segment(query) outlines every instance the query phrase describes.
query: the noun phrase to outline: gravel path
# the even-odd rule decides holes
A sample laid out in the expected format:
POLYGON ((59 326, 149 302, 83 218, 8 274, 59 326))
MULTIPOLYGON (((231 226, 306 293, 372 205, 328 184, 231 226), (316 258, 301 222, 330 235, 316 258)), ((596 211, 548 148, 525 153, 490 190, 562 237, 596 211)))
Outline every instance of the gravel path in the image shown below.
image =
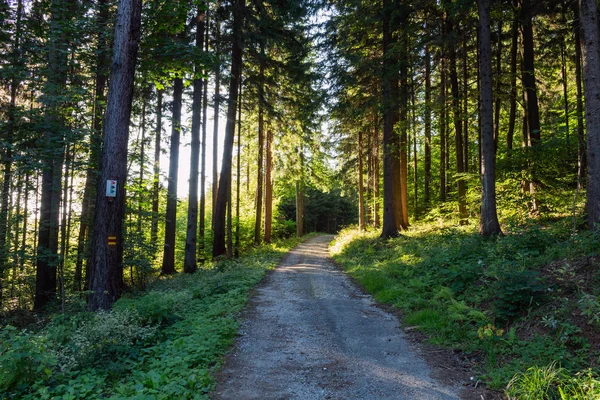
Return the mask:
POLYGON ((233 353, 229 355, 222 370, 217 376, 217 388, 211 395, 216 399, 238 400, 247 399, 300 399, 304 400, 331 399, 459 399, 456 388, 445 386, 430 377, 430 371, 423 359, 416 354, 406 340, 396 317, 375 306, 371 297, 363 294, 330 260, 327 247, 333 236, 321 236, 312 238, 290 252, 275 271, 270 274, 251 300, 233 353))

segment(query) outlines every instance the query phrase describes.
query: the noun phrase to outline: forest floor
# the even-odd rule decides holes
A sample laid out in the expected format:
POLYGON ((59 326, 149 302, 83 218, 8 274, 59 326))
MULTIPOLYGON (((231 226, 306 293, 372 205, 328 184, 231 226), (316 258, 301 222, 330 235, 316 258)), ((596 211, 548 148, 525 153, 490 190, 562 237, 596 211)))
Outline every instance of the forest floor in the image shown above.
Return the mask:
POLYGON ((212 397, 219 399, 359 399, 491 399, 497 397, 497 393, 474 387, 467 364, 455 353, 423 343, 416 332, 404 332, 393 310, 386 310, 375 303, 371 296, 365 294, 335 265, 328 252, 328 244, 334 237, 325 235, 312 238, 291 251, 254 292, 244 313, 242 325, 233 350, 226 358, 225 364, 216 377, 217 385, 212 397))

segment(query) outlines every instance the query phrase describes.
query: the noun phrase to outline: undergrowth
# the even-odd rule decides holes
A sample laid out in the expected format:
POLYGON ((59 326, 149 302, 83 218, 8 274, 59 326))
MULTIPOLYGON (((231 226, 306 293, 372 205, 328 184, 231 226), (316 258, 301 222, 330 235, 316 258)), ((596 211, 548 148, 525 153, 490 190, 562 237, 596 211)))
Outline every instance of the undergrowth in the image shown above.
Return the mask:
POLYGON ((89 399, 98 398, 123 399, 205 399, 215 385, 211 373, 221 363, 223 354, 231 345, 238 328, 236 318, 247 300, 248 293, 291 247, 298 243, 297 238, 258 248, 237 260, 221 261, 209 269, 201 270, 192 275, 182 274, 172 277, 166 277, 152 284, 146 292, 122 298, 114 306, 112 311, 95 313, 81 312, 54 316, 49 324, 36 331, 18 329, 11 326, 4 326, 0 331, 0 399, 89 399))
MULTIPOLYGON (((560 378, 550 385, 556 392, 573 389, 584 378, 593 383, 597 394, 598 382, 593 374, 580 372, 599 365, 600 357, 600 338, 596 330, 600 324, 600 278, 598 252, 600 248, 598 233, 585 231, 573 234, 570 220, 559 220, 546 225, 535 222, 517 225, 503 225, 505 236, 489 239, 482 238, 474 226, 458 227, 436 221, 415 226, 394 239, 381 240, 377 231, 361 233, 354 229, 344 230, 330 247, 337 262, 380 302, 393 305, 402 311, 404 324, 423 331, 431 343, 462 350, 473 363, 480 376, 491 387, 502 391, 511 380, 513 392, 534 371, 547 367, 560 372, 560 378)), ((596 395, 590 397, 570 395, 569 399, 600 398, 596 395)), ((534 396, 517 398, 546 399, 534 396)))

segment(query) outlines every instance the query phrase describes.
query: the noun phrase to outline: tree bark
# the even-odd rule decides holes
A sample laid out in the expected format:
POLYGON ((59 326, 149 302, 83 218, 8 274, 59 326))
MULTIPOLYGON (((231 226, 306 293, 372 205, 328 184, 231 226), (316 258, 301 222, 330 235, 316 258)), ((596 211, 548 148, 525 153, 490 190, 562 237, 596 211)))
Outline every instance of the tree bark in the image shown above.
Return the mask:
POLYGON ((513 146, 515 125, 516 123, 517 97, 517 64, 518 48, 519 26, 518 0, 513 0, 513 5, 514 13, 511 30, 511 41, 510 64, 510 93, 509 100, 510 104, 509 119, 509 123, 507 133, 507 146, 508 150, 512 150, 513 146))
POLYGON ((416 85, 414 79, 414 74, 411 73, 411 122, 413 154, 413 198, 414 206, 413 204, 414 216, 415 220, 419 217, 418 199, 418 165, 417 142, 417 131, 416 106, 415 89, 416 85))
POLYGON ((582 80, 581 51, 581 30, 579 18, 579 12, 578 1, 573 2, 574 16, 573 26, 575 42, 575 64, 576 86, 576 99, 577 127, 578 149, 578 167, 577 171, 578 183, 578 189, 582 190, 582 183, 585 176, 586 167, 586 163, 584 125, 584 113, 582 80))
POLYGON ((408 217, 408 157, 410 149, 408 137, 409 119, 408 112, 409 98, 408 75, 408 40, 406 31, 402 28, 399 33, 400 51, 400 88, 399 97, 400 107, 399 116, 400 138, 400 205, 401 211, 399 214, 400 222, 399 224, 401 229, 405 229, 409 226, 408 217))
POLYGON ((259 244, 261 239, 261 232, 263 197, 263 170, 264 138, 264 90, 265 68, 265 57, 264 44, 261 42, 260 57, 260 62, 258 82, 258 144, 257 167, 257 182, 256 193, 255 216, 254 239, 255 244, 259 244))
POLYGON ((567 149, 569 149, 570 136, 569 115, 568 83, 567 67, 566 62, 566 41, 564 35, 561 38, 561 72, 563 91, 563 101, 564 109, 565 127, 566 141, 567 149))
MULTIPOLYGON (((107 0, 99 0, 97 20, 98 30, 98 43, 96 63, 96 68, 93 124, 90 139, 90 162, 86 172, 86 178, 82 203, 82 208, 77 243, 77 255, 74 278, 74 291, 81 291, 83 286, 88 287, 89 276, 86 276, 85 285, 83 281, 83 269, 84 261, 90 253, 89 244, 91 240, 89 232, 93 216, 96 193, 97 175, 99 167, 102 138, 102 126, 106 96, 105 91, 110 60, 107 41, 104 31, 108 24, 109 14, 107 0)), ((86 275, 89 275, 89 261, 86 270, 86 275)))
POLYGON ((373 153, 373 206, 374 210, 373 225, 374 228, 379 228, 380 224, 379 199, 380 195, 379 179, 380 177, 379 146, 380 141, 379 128, 380 126, 376 118, 374 126, 373 153))
POLYGON ((363 173, 363 162, 362 145, 363 147, 362 138, 362 130, 359 129, 358 136, 358 188, 359 200, 358 204, 359 212, 359 231, 364 231, 365 229, 364 200, 364 196, 363 173))
POLYGON ((304 220, 303 218, 304 214, 304 182, 300 179, 296 181, 296 236, 299 237, 303 236, 304 232, 303 226, 304 220))
MULTIPOLYGON (((14 126, 16 121, 16 106, 17 92, 20 80, 14 77, 10 81, 10 102, 8 108, 8 115, 6 129, 3 136, 5 149, 2 159, 2 163, 4 168, 2 191, 0 199, 0 304, 0 309, 2 309, 3 299, 3 271, 8 267, 7 263, 9 251, 6 238, 8 223, 8 207, 10 192, 13 157, 12 150, 14 130, 14 126)), ((23 62, 20 57, 21 26, 23 7, 22 0, 18 0, 16 12, 15 35, 10 59, 11 68, 19 68, 23 62)))
MULTIPOLYGON (((200 181, 200 193, 199 216, 199 236, 197 250, 198 261, 203 265, 205 262, 205 241, 206 197, 206 148, 207 126, 208 92, 208 79, 206 76, 203 81, 203 98, 202 121, 201 152, 200 181)), ((209 32, 208 15, 207 17, 205 39, 205 52, 209 52, 209 32)))
POLYGON ((238 138, 237 142, 236 167, 236 221, 235 244, 235 249, 234 256, 238 259, 240 252, 240 197, 241 169, 241 145, 242 137, 241 133, 242 123, 242 110, 243 88, 243 83, 241 78, 240 80, 238 108, 238 117, 237 122, 238 126, 237 133, 238 138))
POLYGON ((154 155, 154 169, 153 182, 152 205, 151 234, 151 243, 155 244, 158 240, 159 199, 160 187, 160 159, 161 147, 162 125, 162 108, 163 90, 158 89, 157 92, 156 119, 154 155))
POLYGON ((431 57, 428 43, 425 46, 425 91, 424 96, 425 100, 424 115, 424 133, 425 137, 424 150, 424 201, 426 207, 428 207, 430 203, 431 166, 431 57))
POLYGON ((231 181, 232 157, 232 153, 234 137, 239 83, 241 77, 242 61, 243 38, 242 27, 244 18, 245 0, 235 0, 233 6, 233 28, 232 37, 233 39, 230 82, 227 117, 222 164, 214 216, 213 257, 217 257, 226 253, 225 242, 225 219, 228 200, 228 193, 231 181))
POLYGON ((176 272, 175 267, 176 222, 177 200, 177 188, 179 157, 179 153, 181 126, 181 116, 183 85, 183 78, 175 78, 174 81, 172 115, 172 127, 170 149, 169 172, 167 195, 165 227, 165 234, 163 260, 161 270, 161 274, 172 274, 176 272))
POLYGON ((599 16, 596 0, 579 0, 580 17, 582 32, 583 78, 586 97, 585 106, 587 133, 587 188, 586 192, 587 206, 587 220, 589 229, 593 230, 600 227, 600 78, 597 73, 600 69, 600 47, 599 16))
MULTIPOLYGON (((220 21, 215 18, 215 59, 216 59, 215 74, 214 103, 213 132, 213 141, 212 180, 212 207, 211 226, 214 230, 214 221, 218 187, 218 140, 219 120, 220 98, 220 68, 221 70, 220 61, 220 21)), ((217 13, 215 13, 216 18, 217 13)))
MULTIPOLYGON (((193 273, 198 269, 196 257, 198 218, 198 181, 199 169, 200 147, 201 112, 202 108, 203 84, 203 80, 199 77, 202 73, 202 66, 196 63, 195 68, 196 77, 193 81, 192 108, 191 143, 190 146, 190 170, 189 183, 187 224, 184 263, 184 272, 189 273, 193 273)), ((197 14, 195 45, 197 49, 203 49, 204 44, 205 20, 205 14, 203 10, 203 6, 199 6, 197 14)))
POLYGON ((59 220, 64 150, 64 132, 65 128, 62 114, 63 102, 62 97, 66 82, 67 70, 68 34, 62 29, 72 16, 71 8, 75 4, 70 0, 53 0, 50 5, 50 26, 48 56, 48 66, 45 73, 46 77, 46 84, 44 88, 44 104, 46 111, 45 117, 44 150, 48 152, 42 163, 43 170, 37 257, 36 264, 36 287, 34 303, 34 309, 39 310, 49 303, 56 295, 58 255, 59 220))
POLYGON ((497 41, 496 54, 496 77, 495 84, 496 96, 494 108, 494 147, 496 152, 497 150, 499 141, 500 129, 501 98, 500 94, 502 86, 502 82, 501 78, 502 74, 502 59, 503 43, 502 38, 503 22, 499 20, 498 25, 497 41))
POLYGON ((537 95, 537 87, 534 62, 535 58, 534 54, 533 17, 533 12, 530 0, 521 0, 521 7, 522 30, 523 44, 523 67, 522 71, 526 111, 528 143, 532 150, 532 156, 529 162, 529 170, 531 178, 525 185, 528 189, 532 201, 531 206, 531 213, 536 214, 539 210, 539 205, 535 194, 536 190, 536 159, 541 141, 541 129, 539 113, 539 107, 537 95))
POLYGON ((527 110, 528 130, 531 146, 534 147, 540 142, 541 136, 541 131, 537 93, 537 87, 535 74, 534 57, 533 14, 532 8, 530 0, 522 0, 521 9, 522 18, 523 54, 523 84, 525 91, 525 99, 527 110))
POLYGON ((147 95, 145 88, 142 92, 143 100, 141 118, 141 125, 140 129, 141 133, 140 144, 140 164, 138 190, 138 197, 137 234, 140 239, 143 237, 142 228, 142 224, 143 216, 142 218, 143 199, 145 191, 144 182, 145 160, 146 130, 146 119, 147 95))
MULTIPOLYGON (((451 40, 449 47, 450 71, 450 76, 453 108, 455 131, 456 155, 456 167, 458 176, 457 183, 460 225, 467 224, 466 191, 466 185, 464 176, 459 176, 465 172, 464 163, 463 144, 462 119, 460 107, 460 99, 456 61, 456 50, 455 45, 451 40)), ((447 25, 449 34, 453 33, 453 26, 452 22, 448 20, 447 25)))
POLYGON ((383 130, 383 150, 384 156, 383 165, 384 203, 383 224, 381 238, 397 237, 401 228, 402 218, 400 179, 400 139, 394 129, 398 119, 398 74, 395 61, 392 53, 394 30, 391 24, 391 16, 393 7, 390 0, 383 0, 383 74, 382 78, 383 96, 382 100, 384 125, 383 130))
POLYGON ((93 241, 90 260, 90 293, 88 305, 89 310, 108 309, 119 296, 123 288, 122 266, 123 246, 123 222, 125 203, 125 189, 129 125, 133 94, 135 69, 140 32, 142 0, 121 0, 118 6, 116 27, 113 48, 113 56, 105 122, 100 174, 96 200, 93 241), (116 179, 118 184, 116 198, 105 197, 106 184, 108 179, 116 179))
POLYGON ((469 132, 468 125, 469 127, 468 118, 468 58, 467 37, 468 31, 463 33, 463 39, 462 46, 463 44, 462 54, 463 58, 462 63, 462 77, 463 78, 462 87, 463 99, 462 104, 463 108, 461 116, 463 125, 463 132, 464 136, 463 143, 463 168, 465 173, 469 173, 469 132))
POLYGON ((273 214, 272 210, 273 204, 273 190, 272 173, 273 163, 272 156, 273 135, 272 128, 267 129, 265 156, 266 160, 265 165, 265 224, 264 239, 265 243, 271 243, 272 225, 272 220, 273 214))
POLYGON ((447 105, 446 96, 446 62, 443 52, 442 54, 440 64, 441 71, 440 72, 440 99, 439 101, 440 113, 438 121, 440 136, 440 201, 445 203, 447 190, 446 177, 447 172, 446 167, 446 160, 448 151, 447 146, 447 116, 446 103, 447 105))
POLYGON ((481 106, 480 115, 482 130, 481 136, 482 142, 482 197, 480 227, 480 235, 487 236, 502 234, 497 216, 495 185, 495 148, 493 120, 493 99, 492 58, 490 23, 490 0, 478 0, 479 23, 480 33, 480 90, 481 106))

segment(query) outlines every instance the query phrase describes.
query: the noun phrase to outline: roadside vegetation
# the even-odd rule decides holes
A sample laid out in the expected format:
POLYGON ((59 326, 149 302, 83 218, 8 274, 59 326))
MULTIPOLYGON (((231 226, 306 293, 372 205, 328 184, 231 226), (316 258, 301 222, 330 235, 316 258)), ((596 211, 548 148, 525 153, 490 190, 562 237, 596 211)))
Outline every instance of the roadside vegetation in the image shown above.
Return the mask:
POLYGON ((84 299, 72 304, 68 313, 52 315, 23 329, 7 325, 0 330, 0 399, 91 399, 95 398, 162 399, 206 399, 214 384, 211 372, 220 365, 224 353, 232 344, 238 328, 237 317, 247 300, 249 292, 290 248, 299 243, 299 239, 289 239, 270 245, 264 245, 237 259, 221 261, 195 274, 183 274, 161 278, 150 285, 145 293, 126 295, 116 302, 112 311, 87 312, 84 299))
POLYGON ((430 343, 461 350, 472 363, 480 379, 494 389, 504 391, 508 397, 518 399, 585 399, 600 398, 600 382, 596 371, 600 360, 600 264, 598 231, 573 231, 573 219, 560 218, 553 221, 523 220, 518 223, 503 222, 504 236, 488 239, 481 237, 474 225, 459 227, 456 221, 442 220, 443 210, 436 210, 394 239, 380 239, 380 230, 362 233, 352 228, 343 231, 332 245, 335 260, 380 302, 392 305, 403 312, 403 325, 424 332, 430 343))

